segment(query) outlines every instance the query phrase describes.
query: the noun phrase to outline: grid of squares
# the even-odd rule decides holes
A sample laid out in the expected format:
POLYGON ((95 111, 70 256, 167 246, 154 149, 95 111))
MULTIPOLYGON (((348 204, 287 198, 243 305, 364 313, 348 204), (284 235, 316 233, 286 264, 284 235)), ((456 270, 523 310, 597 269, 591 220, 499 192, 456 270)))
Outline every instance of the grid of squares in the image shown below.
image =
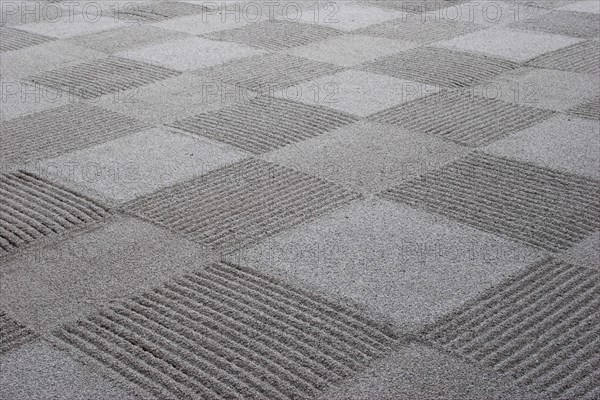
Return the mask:
MULTIPOLYGON (((589 98, 599 67, 600 17, 592 1, 544 0, 535 21, 435 20, 435 16, 474 5, 464 0, 404 2, 358 0, 339 3, 337 10, 324 2, 300 5, 298 19, 276 6, 273 18, 266 19, 263 3, 227 2, 215 9, 212 1, 159 0, 120 7, 117 14, 103 3, 93 23, 79 12, 71 21, 33 21, 9 15, 1 28, 2 85, 23 90, 44 90, 71 95, 57 103, 15 104, 0 125, 0 256, 10 261, 3 266, 0 357, 30 352, 29 342, 40 336, 66 351, 60 354, 99 371, 102 385, 121 387, 148 398, 320 398, 339 386, 364 399, 351 384, 359 375, 380 378, 381 364, 395 377, 411 363, 389 361, 416 344, 450 371, 435 382, 459 378, 467 358, 473 373, 502 381, 505 395, 517 386, 533 398, 539 394, 593 399, 600 395, 596 370, 598 279, 595 253, 600 225, 600 182, 590 164, 597 162, 595 123, 600 119, 600 97, 589 98), (534 80, 550 98, 531 105, 476 93, 483 85, 534 80), (78 184, 61 175, 46 177, 34 168, 14 169, 34 161, 42 166, 94 167, 97 174, 78 184), (338 85, 334 103, 315 101, 310 91, 331 83, 338 85), (129 106, 115 101, 138 93, 139 102, 129 106), (404 96, 406 86, 426 89, 416 95, 404 96), (124 163, 136 167, 129 171, 109 170, 124 163), (71 255, 69 245, 88 253, 71 255), (555 259, 537 262, 549 252, 555 259)), ((414 374, 406 384, 422 398, 441 368, 430 368, 428 381, 414 374)), ((499 8, 529 10, 528 0, 509 0, 499 8)), ((397 385, 383 380, 374 385, 399 397, 397 385)))
POLYGON ((118 57, 109 57, 103 59, 46 72, 25 79, 29 81, 56 89, 84 99, 92 99, 104 95, 123 91, 135 88, 175 76, 179 75, 179 72, 162 67, 118 57))

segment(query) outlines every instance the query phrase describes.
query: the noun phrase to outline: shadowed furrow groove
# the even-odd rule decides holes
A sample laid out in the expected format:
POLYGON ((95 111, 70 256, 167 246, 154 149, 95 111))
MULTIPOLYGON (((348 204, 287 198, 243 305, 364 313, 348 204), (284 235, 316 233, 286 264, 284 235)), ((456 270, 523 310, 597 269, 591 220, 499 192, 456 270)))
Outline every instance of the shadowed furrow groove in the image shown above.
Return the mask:
POLYGON ((10 351, 19 347, 24 344, 35 340, 36 334, 30 329, 9 317, 5 312, 0 311, 0 356, 10 351))
POLYGON ((61 233, 78 226, 82 226, 106 218, 110 213, 108 209, 100 204, 84 197, 63 189, 29 173, 19 171, 11 174, 0 175, 0 255, 5 255, 21 246, 41 238, 61 233))
POLYGON ((518 67, 517 63, 487 56, 432 47, 422 47, 381 58, 363 65, 362 70, 437 86, 451 88, 461 88, 468 87, 492 78, 500 74, 518 67))
POLYGON ((572 72, 598 75, 600 72, 600 41, 590 40, 552 52, 544 54, 528 62, 528 65, 537 67, 555 69, 572 72))
POLYGON ((175 122, 170 127, 190 133, 206 137, 229 144, 254 154, 260 154, 294 143, 323 134, 356 121, 356 117, 336 111, 295 102, 267 97, 260 97, 250 101, 220 110, 198 115, 175 122))
POLYGON ((561 251, 569 248, 596 230, 600 228, 600 184, 594 180, 573 176, 523 163, 476 152, 469 155, 463 159, 406 184, 386 191, 381 195, 391 200, 403 202, 437 212, 484 230, 549 251, 561 251))
POLYGON ((399 105, 369 117, 373 121, 382 123, 395 124, 407 129, 435 135, 447 140, 471 147, 486 145, 501 138, 529 127, 553 115, 552 111, 544 110, 507 103, 499 100, 483 98, 475 96, 464 96, 459 93, 447 92, 442 92, 435 95, 427 96, 415 101, 399 105))
POLYGON ((5 52, 18 50, 24 48, 33 46, 54 40, 55 39, 40 35, 11 28, 5 27, 0 27, 0 53, 5 52))
POLYGON ((66 325, 53 333, 69 350, 97 365, 143 394, 161 399, 182 398, 309 399, 328 386, 361 370, 373 360, 386 355, 383 349, 391 350, 396 338, 374 323, 365 320, 340 306, 316 299, 311 295, 259 274, 230 264, 221 263, 181 278, 132 299, 121 301, 86 319, 66 325), (293 300, 281 306, 278 293, 294 293, 293 300), (216 273, 237 277, 235 283, 220 278, 216 273), (253 286, 246 291, 244 280, 253 286), (335 325, 319 322, 336 320, 335 325), (374 347, 372 343, 379 343, 381 350, 374 347))
POLYGON ((285 21, 264 21, 245 26, 239 28, 208 33, 202 36, 212 39, 240 43, 272 51, 277 51, 289 48, 308 44, 317 41, 323 40, 340 35, 340 32, 332 28, 319 25, 314 25, 285 21))
POLYGON ((126 116, 110 111, 80 103, 65 106, 9 120, 0 124, 0 128, 2 132, 2 146, 0 152, 0 157, 8 168, 14 165, 24 164, 38 159, 55 157, 60 154, 101 143, 145 129, 148 125, 126 116))
POLYGON ((127 207, 133 213, 221 251, 228 251, 242 247, 272 235, 299 223, 313 218, 349 202, 360 196, 336 185, 291 169, 255 159, 248 159, 236 164, 213 172, 196 179, 158 192, 143 198, 132 201, 127 207))
POLYGON ((179 72, 162 67, 141 62, 117 57, 108 57, 42 73, 26 78, 26 80, 66 92, 84 99, 91 99, 112 93, 128 90, 179 75, 179 72))
POLYGON ((600 277, 597 272, 555 260, 549 259, 530 267, 529 271, 491 290, 479 299, 469 302, 463 310, 431 326, 425 328, 423 333, 427 341, 503 373, 511 374, 518 383, 558 397, 572 393, 579 393, 583 399, 590 393, 598 392, 600 382, 596 373, 600 365, 600 354, 598 350, 600 334, 600 277))
POLYGON ((271 91, 295 85, 302 82, 338 72, 342 68, 331 64, 318 62, 289 55, 275 53, 255 56, 229 62, 218 66, 201 69, 195 72, 210 84, 219 85, 226 84, 237 85, 241 87, 259 92, 271 91))

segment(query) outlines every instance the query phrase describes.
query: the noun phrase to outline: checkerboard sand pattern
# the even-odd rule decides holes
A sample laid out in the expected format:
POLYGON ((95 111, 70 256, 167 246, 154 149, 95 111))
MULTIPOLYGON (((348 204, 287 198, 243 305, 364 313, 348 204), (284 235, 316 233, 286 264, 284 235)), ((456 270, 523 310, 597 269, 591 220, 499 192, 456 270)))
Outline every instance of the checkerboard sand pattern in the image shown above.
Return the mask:
MULTIPOLYGON (((600 18, 591 1, 540 0, 536 21, 495 24, 435 18, 433 14, 465 1, 342 1, 332 19, 330 2, 319 2, 320 18, 289 18, 279 9, 269 21, 265 12, 229 2, 218 12, 212 2, 158 1, 120 5, 118 14, 103 2, 101 19, 95 22, 80 17, 55 23, 3 14, 0 35, 2 85, 63 93, 62 102, 34 104, 25 92, 2 102, 14 117, 0 123, 0 276, 3 280, 0 311, 0 398, 90 398, 81 388, 110 388, 135 397, 164 399, 237 398, 333 398, 338 388, 350 398, 570 398, 600 398, 598 345, 600 264, 595 257, 600 226, 600 184, 587 166, 600 163, 590 124, 600 120, 600 97, 582 93, 563 107, 547 108, 553 101, 525 104, 477 95, 476 88, 533 70, 531 76, 563 76, 597 87, 600 61, 600 18), (99 181, 80 184, 61 176, 45 176, 20 166, 57 161, 97 167, 99 181), (338 84, 338 105, 282 95, 301 86, 318 90, 323 83, 338 84), (374 91, 375 81, 436 87, 442 91, 413 97, 374 91), (148 120, 160 106, 161 91, 183 114, 148 120), (115 188, 136 187, 125 203, 104 204, 114 191, 110 179, 120 179, 115 188), (509 150, 513 139, 527 157, 492 155, 487 145, 509 150), (140 90, 135 106, 107 104, 140 90), (231 86, 251 95, 218 101, 231 86), (129 175, 103 175, 127 163, 129 175), (352 181, 373 188, 362 195, 353 191, 352 181), (561 129, 543 144, 541 129, 561 129), (17 380, 3 365, 32 375, 17 380), (205 105, 199 87, 215 91, 205 105), (118 157, 105 157, 122 142, 118 157), (57 367, 70 358, 73 370, 57 367), (429 12, 428 22, 421 23, 421 11, 429 12), (495 34, 514 39, 505 44, 495 34), (168 142, 168 153, 156 149, 168 142)), ((526 9, 529 0, 506 0, 502 10, 526 9)), ((302 2, 301 11, 314 13, 314 2, 302 2)), ((43 1, 38 6, 67 7, 59 1, 43 1)), ((536 83, 552 89, 552 81, 536 83)))

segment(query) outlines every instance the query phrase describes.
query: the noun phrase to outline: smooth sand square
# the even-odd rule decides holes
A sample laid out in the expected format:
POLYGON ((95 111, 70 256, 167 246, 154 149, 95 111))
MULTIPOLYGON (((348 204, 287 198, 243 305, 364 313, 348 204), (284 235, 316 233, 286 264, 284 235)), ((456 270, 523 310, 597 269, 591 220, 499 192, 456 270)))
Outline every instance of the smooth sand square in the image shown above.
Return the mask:
POLYGON ((410 49, 418 46, 418 44, 406 41, 360 35, 354 35, 350 36, 346 35, 289 49, 285 52, 292 55, 309 59, 316 61, 329 63, 346 67, 354 66, 374 59, 410 49))
POLYGON ((69 14, 67 11, 60 19, 49 21, 42 21, 19 25, 19 29, 52 37, 63 39, 80 35, 126 26, 128 22, 121 21, 112 17, 92 14, 91 12, 69 14))
POLYGON ((178 40, 146 47, 136 50, 117 53, 121 57, 129 58, 154 64, 182 71, 198 69, 214 65, 218 65, 230 60, 254 55, 264 53, 264 51, 247 46, 234 43, 222 42, 210 40, 198 37, 188 38, 189 39, 178 40))
POLYGON ((433 45, 457 50, 487 54, 519 62, 524 62, 545 53, 549 52, 580 42, 581 39, 558 35, 526 31, 512 30, 501 28, 496 29, 488 29, 457 37, 449 40, 437 42, 433 45))
POLYGON ((376 193, 437 168, 462 156, 468 151, 465 147, 424 134, 410 132, 395 126, 362 121, 339 129, 333 132, 300 142, 266 154, 264 159, 294 168, 315 176, 338 183, 364 193, 376 193))
POLYGON ((51 331, 63 323, 77 319, 93 312, 108 301, 131 296, 139 291, 153 287, 173 276, 214 261, 214 256, 205 249, 148 223, 132 218, 118 218, 106 222, 91 232, 83 233, 59 243, 52 243, 40 248, 31 249, 1 267, 0 298, 4 308, 19 321, 32 327, 42 334, 51 331))
POLYGON ((363 117, 367 116, 402 103, 414 100, 429 94, 435 93, 440 89, 434 86, 363 71, 347 70, 284 89, 276 91, 275 96, 312 105, 317 105, 331 108, 363 117))
POLYGON ((564 115, 559 115, 507 137, 484 148, 486 152, 496 155, 533 163, 541 166, 574 174, 586 176, 600 180, 600 124, 596 121, 564 115))
POLYGON ((120 203, 128 201, 155 191, 161 188, 199 176, 225 165, 236 162, 245 157, 243 152, 203 138, 185 136, 181 134, 152 129, 136 133, 102 144, 62 155, 58 157, 42 161, 37 164, 35 172, 49 179, 101 199, 109 199, 120 203))
POLYGON ((54 348, 45 342, 40 341, 25 346, 3 357, 0 363, 2 373, 0 373, 0 398, 17 400, 80 399, 109 400, 134 400, 131 396, 113 383, 80 364, 65 353, 54 348))
POLYGON ((3 79, 14 79, 21 78, 47 71, 76 64, 89 60, 108 57, 106 53, 68 43, 64 41, 54 41, 14 51, 1 53, 0 62, 0 72, 3 79))
POLYGON ((600 77, 589 74, 585 74, 549 69, 522 68, 505 73, 490 81, 475 88, 474 93, 481 96, 505 101, 521 105, 558 111, 566 111, 573 108, 584 101, 596 96, 600 89, 600 77))
POLYGON ((538 258, 533 250, 441 217, 402 205, 389 203, 383 200, 370 200, 356 202, 317 220, 281 234, 232 256, 232 261, 276 276, 298 285, 303 285, 319 293, 366 307, 372 317, 380 315, 394 322, 399 329, 419 328, 458 307, 484 290, 518 272, 538 258))
POLYGON ((243 87, 211 80, 187 72, 179 76, 163 80, 131 90, 106 95, 94 101, 94 104, 138 119, 156 124, 165 124, 197 114, 216 110, 250 100, 255 97, 256 93, 243 87))
POLYGON ((66 93, 57 91, 47 87, 33 84, 18 80, 8 79, 9 80, 0 79, 0 85, 2 96, 0 100, 0 121, 7 121, 11 119, 54 108, 66 105, 77 100, 72 96, 66 93))

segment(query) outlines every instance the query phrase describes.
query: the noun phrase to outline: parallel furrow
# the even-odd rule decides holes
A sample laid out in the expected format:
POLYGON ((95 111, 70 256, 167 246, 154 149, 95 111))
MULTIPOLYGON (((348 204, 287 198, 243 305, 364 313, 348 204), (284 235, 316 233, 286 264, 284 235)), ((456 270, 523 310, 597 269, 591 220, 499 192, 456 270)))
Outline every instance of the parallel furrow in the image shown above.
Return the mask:
POLYGON ((547 259, 541 263, 534 265, 524 274, 491 290, 480 299, 469 303, 464 310, 447 319, 426 328, 423 332, 428 341, 503 373, 511 374, 519 384, 562 398, 587 398, 592 393, 597 393, 600 385, 597 372, 600 367, 600 285, 600 277, 597 272, 551 259, 547 259))
POLYGON ((358 34, 372 36, 389 38, 395 40, 404 40, 424 44, 450 39, 459 36, 467 34, 483 29, 484 27, 473 23, 460 21, 453 21, 444 19, 440 20, 431 20, 423 21, 423 15, 412 15, 408 14, 399 19, 373 25, 354 31, 358 34))
POLYGON ((72 104, 65 106, 9 120, 0 124, 0 128, 2 132, 2 147, 0 151, 0 156, 7 165, 22 164, 39 159, 53 157, 67 152, 101 143, 145 129, 147 125, 134 119, 96 107, 83 104, 72 104))
POLYGON ((444 93, 429 96, 385 110, 370 117, 372 121, 398 125, 410 130, 414 130, 435 135, 447 140, 471 147, 486 145, 501 138, 529 127, 550 117, 554 112, 523 106, 519 106, 494 99, 490 99, 473 96, 455 96, 450 93, 444 93))
POLYGON ((580 104, 569 111, 570 114, 582 117, 593 119, 600 120, 600 95, 594 98, 580 104))
POLYGON ((480 229, 550 251, 564 251, 600 228, 600 183, 594 180, 570 175, 537 167, 523 163, 476 152, 463 159, 406 184, 386 191, 381 195, 391 200, 402 202, 434 211, 474 226, 480 229))
POLYGON ((236 164, 233 168, 229 166, 199 178, 134 201, 128 205, 130 211, 163 226, 181 233, 191 239, 224 251, 245 246, 286 229, 299 223, 313 218, 349 202, 359 196, 336 185, 284 167, 258 160, 248 159, 236 164))
POLYGON ((206 137, 229 144, 255 154, 260 154, 325 133, 356 121, 356 117, 332 110, 285 100, 275 99, 267 97, 261 97, 224 109, 198 115, 175 122, 170 126, 176 129, 206 137))
POLYGON ((105 218, 110 214, 108 208, 94 201, 54 185, 29 173, 19 171, 11 174, 0 175, 0 255, 7 254, 26 244, 42 238, 62 233, 75 227, 95 222, 105 218))
POLYGON ((180 278, 130 300, 124 300, 86 319, 64 326, 54 333, 55 337, 82 358, 109 371, 145 395, 160 399, 185 398, 309 399, 330 385, 362 370, 374 359, 384 356, 397 339, 385 329, 337 305, 316 299, 311 295, 249 270, 223 263, 180 278), (280 305, 281 293, 294 293, 289 302, 280 305), (235 283, 220 276, 236 276, 235 283), (335 324, 324 323, 335 319, 335 324))
POLYGON ((4 52, 13 51, 41 44, 54 40, 54 39, 40 35, 11 28, 5 27, 0 27, 0 53, 4 52))
POLYGON ((487 56, 433 47, 422 47, 378 59, 363 65, 361 69, 367 71, 442 87, 453 88, 459 88, 468 87, 492 78, 500 74, 518 67, 517 63, 512 62, 487 56))
POLYGON ((332 64, 323 63, 288 55, 275 53, 275 54, 260 55, 233 61, 217 66, 198 70, 196 73, 206 79, 207 83, 217 85, 226 84, 237 85, 247 89, 260 92, 271 91, 292 86, 302 82, 338 72, 341 68, 332 64))
POLYGON ((179 75, 180 72, 138 61, 115 57, 107 57, 42 73, 26 78, 26 80, 66 92, 84 99, 91 99, 108 94, 128 90, 179 75))
POLYGON ((600 41, 590 40, 552 52, 544 54, 528 62, 528 65, 544 68, 555 69, 572 72, 598 75, 600 72, 600 41))

